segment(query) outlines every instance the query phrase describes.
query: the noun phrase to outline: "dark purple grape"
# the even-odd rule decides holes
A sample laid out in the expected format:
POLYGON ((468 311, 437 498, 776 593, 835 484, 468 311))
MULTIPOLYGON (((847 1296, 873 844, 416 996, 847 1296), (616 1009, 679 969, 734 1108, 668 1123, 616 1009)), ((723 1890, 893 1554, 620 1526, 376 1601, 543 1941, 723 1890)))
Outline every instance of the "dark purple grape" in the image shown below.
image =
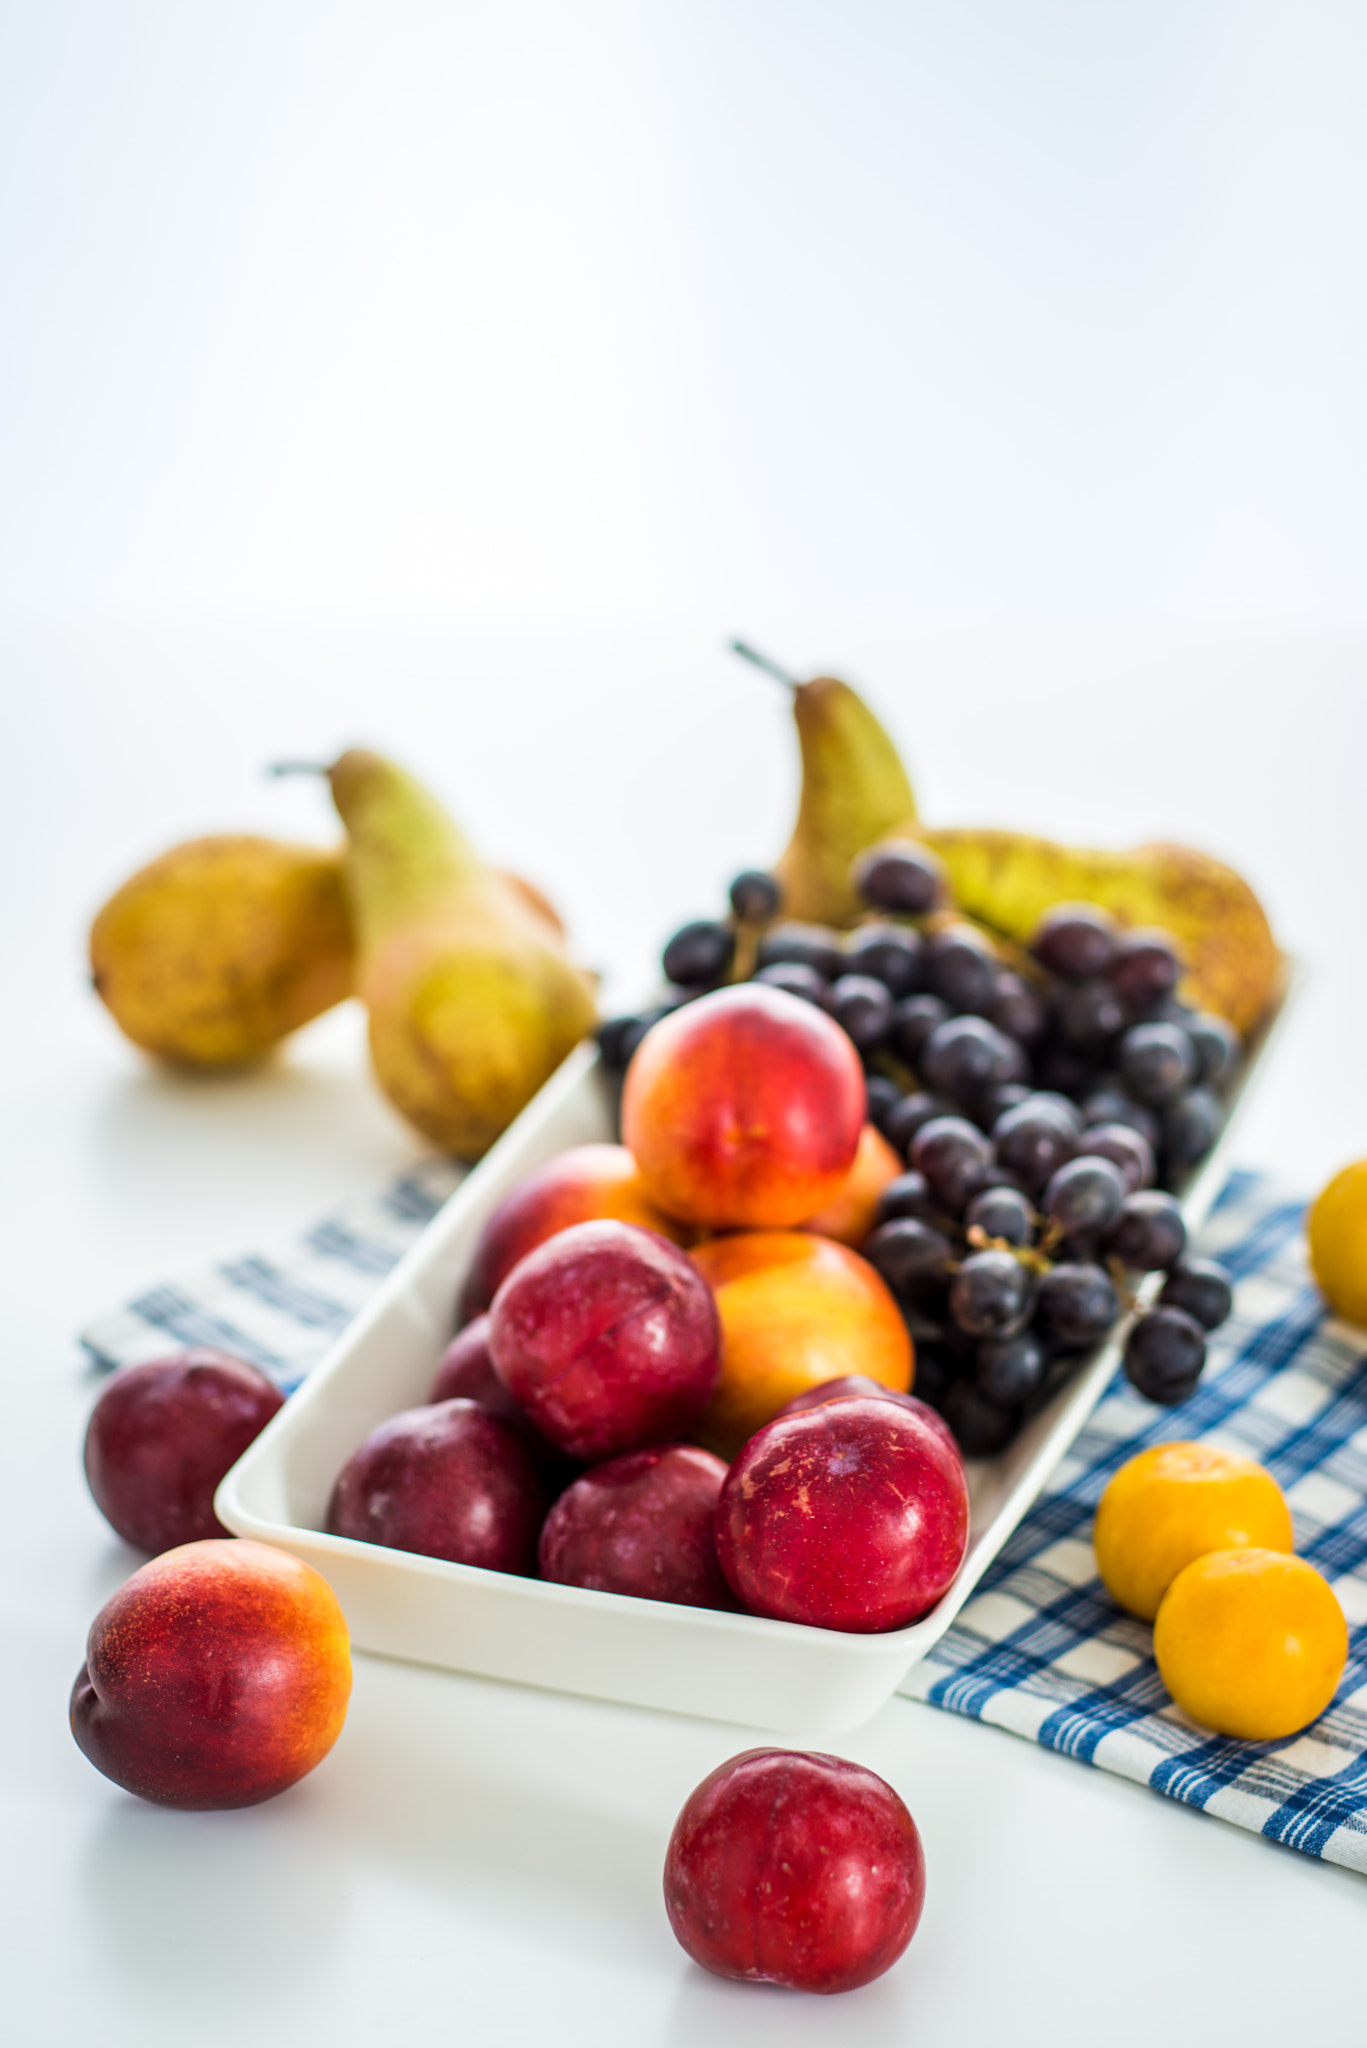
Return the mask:
POLYGON ((1168 1275, 1159 1298, 1159 1306, 1182 1309, 1207 1331, 1216 1329, 1229 1317, 1233 1304, 1233 1289, 1230 1275, 1213 1260, 1194 1260, 1177 1264, 1168 1275))
POLYGON ((810 966, 799 962, 781 961, 759 967, 753 978, 758 984, 779 988, 806 1001, 823 1006, 828 984, 824 977, 810 966))
POLYGON ((1066 980, 1081 981, 1106 972, 1115 951, 1115 926, 1104 913, 1087 904, 1060 905, 1049 912, 1037 927, 1030 943, 1030 950, 1046 968, 1066 980))
POLYGON ((885 924, 867 924, 850 933, 845 942, 843 972, 869 975, 883 984, 894 998, 906 996, 924 987, 925 941, 917 930, 885 924))
POLYGON ((1079 1157, 1098 1157, 1107 1159, 1119 1169, 1129 1194, 1152 1185, 1156 1176, 1156 1162, 1152 1149, 1140 1132, 1123 1123, 1107 1123, 1088 1128, 1077 1142, 1079 1157))
POLYGON ((949 1007, 940 997, 929 994, 915 994, 895 1003, 888 1043, 898 1056, 912 1066, 917 1064, 926 1041, 934 1030, 951 1016, 949 1007))
POLYGON ((872 1264, 898 1298, 920 1307, 941 1302, 949 1281, 954 1252, 950 1239, 936 1228, 918 1218, 902 1216, 878 1225, 862 1246, 862 1255, 872 1264))
POLYGON ((985 1014, 995 1026, 1027 1049, 1034 1047, 1043 1037, 1048 1019, 1047 1003, 1039 991, 1022 977, 1009 970, 1000 970, 997 974, 993 995, 985 1014))
POLYGON ((828 987, 823 1000, 824 1006, 842 1027, 860 1052, 871 1050, 881 1045, 886 1037, 892 1014, 892 998, 883 983, 863 974, 844 973, 828 987))
POLYGON ((1186 1230, 1179 1206, 1171 1195, 1149 1188, 1127 1196, 1119 1217, 1107 1240, 1106 1251, 1128 1268, 1142 1273, 1167 1269, 1179 1261, 1186 1244, 1186 1230))
POLYGON ((937 1026, 925 1043, 917 1069, 926 1085, 965 1106, 972 1103, 983 1088, 993 1083, 1020 1081, 1025 1059, 1019 1046, 981 1017, 969 1015, 949 1019, 937 1026))
POLYGON ((714 920, 698 920, 682 926, 665 945, 662 962, 665 974, 671 982, 687 988, 710 986, 719 981, 729 969, 734 953, 734 934, 729 927, 714 920))
POLYGON ((977 1390, 990 1401, 1006 1407, 1020 1406, 1032 1398, 1043 1382, 1047 1359, 1046 1351, 1038 1337, 1028 1330, 1010 1337, 987 1340, 979 1344, 975 1358, 973 1379, 977 1390))
POLYGON ((887 1118, 903 1098, 903 1091, 891 1080, 882 1074, 871 1074, 866 1081, 866 1118, 885 1135, 887 1118))
POLYGON ((852 886, 873 908, 917 917, 932 909, 946 894, 942 864, 930 850, 910 841, 886 841, 869 849, 855 861, 851 875, 852 886))
POLYGON ((1121 1309, 1118 1294, 1108 1274, 1096 1265, 1078 1262, 1063 1262, 1044 1275, 1037 1285, 1036 1325, 1045 1339, 1065 1349, 1082 1349, 1095 1343, 1109 1331, 1121 1309))
POLYGON ((933 1118, 921 1126, 912 1142, 909 1156, 911 1167, 922 1173, 949 1215, 958 1216, 972 1196, 989 1182, 993 1160, 993 1148, 983 1133, 965 1119, 951 1115, 933 1118))
POLYGON ((949 1385, 942 1398, 940 1409, 963 1454, 968 1457, 989 1456, 1004 1448, 1017 1430, 1017 1418, 1013 1411, 989 1399, 968 1379, 957 1379, 949 1385))
POLYGON ((1194 1391, 1205 1362, 1205 1334, 1200 1324, 1182 1309, 1163 1305, 1137 1318, 1126 1341, 1124 1360, 1126 1374, 1138 1391, 1148 1399, 1162 1405, 1178 1405, 1194 1391))
POLYGON ((779 963, 804 965, 812 969, 826 981, 834 978, 842 971, 843 957, 839 933, 825 927, 794 922, 773 925, 760 940, 757 952, 757 963, 762 968, 779 963))
POLYGON ((1027 1322, 1032 1302, 1031 1276, 1008 1250, 987 1249, 973 1253, 963 1260, 950 1285, 950 1313, 960 1329, 977 1338, 1002 1338, 1017 1334, 1027 1322))
POLYGON ((1157 1117, 1151 1110, 1135 1102, 1117 1084, 1103 1083, 1085 1096, 1080 1107, 1087 1126, 1121 1124, 1137 1132, 1156 1155, 1160 1137, 1160 1129, 1157 1117))
POLYGON ((596 1036, 604 1065, 612 1072, 624 1071, 630 1057, 626 1041, 632 1039, 631 1050, 640 1041, 636 1028, 640 1021, 636 1013, 609 1017, 599 1024, 596 1036))
POLYGON ((644 1037, 653 1025, 679 1005, 656 1005, 626 1021, 626 1026, 618 1042, 618 1055, 624 1065, 629 1064, 644 1037))
POLYGON ((729 899, 733 914, 742 921, 761 922, 772 918, 778 910, 781 898, 780 886, 772 875, 764 871, 746 870, 738 874, 730 884, 729 899))
POLYGON ((1181 964, 1176 947, 1170 937, 1162 931, 1141 929, 1123 933, 1118 939, 1109 974, 1118 994, 1132 1010, 1143 1010, 1166 999, 1174 991, 1181 974, 1181 964))
POLYGON ((988 1132, 1007 1111, 1027 1099, 1032 1091, 1025 1083, 1008 1082, 989 1085, 976 1100, 973 1119, 988 1132))
POLYGON ((1126 1089, 1146 1105, 1159 1105, 1170 1100, 1193 1081, 1196 1070, 1196 1054, 1189 1036, 1181 1027, 1165 1021, 1133 1025, 1120 1040, 1116 1062, 1126 1089))
POLYGON ((1223 1122, 1223 1112, 1217 1097, 1207 1087, 1194 1087, 1167 1103, 1162 1113, 1162 1144, 1165 1166, 1169 1173, 1179 1172, 1191 1166, 1204 1157, 1214 1143, 1223 1122))
POLYGON ((1081 1136, 1085 1121, 1077 1104, 1065 1094, 1043 1088, 1033 1090, 1033 1100, 1038 1107, 1055 1115, 1066 1130, 1075 1137, 1081 1136))
POLYGON ((951 1353, 945 1346, 918 1338, 915 1348, 915 1394, 919 1398, 938 1410, 949 1387, 958 1376, 963 1362, 956 1353, 951 1353))
POLYGON ((1051 1007, 1054 1028, 1063 1044, 1085 1052, 1103 1050, 1126 1026, 1129 1020, 1123 1002, 1110 980, 1098 977, 1083 981, 1060 984, 1051 1007))
POLYGON ((904 1097, 889 1115, 884 1134, 893 1146, 907 1156, 920 1129, 933 1119, 952 1114, 952 1106, 943 1099, 925 1092, 919 1091, 904 1097))
POLYGON ((1199 1082, 1218 1087, 1228 1080, 1239 1057, 1240 1043, 1238 1036, 1224 1019, 1209 1013, 1198 1013, 1191 1018, 1185 1027, 1196 1052, 1199 1082))
POLYGON ((887 1184, 879 1195, 875 1216, 877 1226, 897 1218, 911 1217, 932 1224, 939 1214, 934 1198, 923 1175, 909 1170, 887 1184))
POLYGON ((942 998, 954 1013, 985 1013, 994 996, 998 966, 985 941, 969 927, 950 927, 932 935, 927 944, 926 976, 931 992, 942 998))
POLYGON ((1043 1089, 1077 1098, 1091 1088, 1097 1077, 1098 1055, 1088 1050, 1054 1041, 1037 1048, 1034 1057, 1035 1082, 1043 1089))
POLYGON ((988 1239, 1003 1240, 1018 1247, 1033 1244, 1035 1233, 1034 1212, 1023 1194, 1012 1186, 994 1185, 975 1195, 965 1211, 963 1221, 966 1230, 980 1229, 988 1239))
POLYGON ((991 1134, 998 1161, 1031 1191, 1041 1188, 1073 1152, 1076 1138, 1060 1114, 1033 1094, 996 1120, 991 1134))
POLYGON ((1050 1220, 1066 1233, 1092 1233, 1106 1230, 1121 1213, 1126 1197, 1125 1181, 1120 1169, 1103 1156, 1075 1157, 1061 1166, 1051 1177, 1044 1191, 1041 1206, 1050 1220))

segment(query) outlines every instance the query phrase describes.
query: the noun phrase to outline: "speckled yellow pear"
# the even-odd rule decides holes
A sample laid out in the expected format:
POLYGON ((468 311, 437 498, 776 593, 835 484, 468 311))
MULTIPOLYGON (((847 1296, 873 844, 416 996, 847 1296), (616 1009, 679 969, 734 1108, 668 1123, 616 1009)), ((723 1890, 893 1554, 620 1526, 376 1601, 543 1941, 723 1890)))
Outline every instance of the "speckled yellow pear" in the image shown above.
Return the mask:
POLYGON ((98 912, 89 938, 93 985, 126 1035, 143 1050, 184 1066, 211 1069, 239 1066, 259 1058, 286 1035, 345 998, 351 992, 352 962, 350 920, 339 851, 245 835, 218 835, 176 846, 132 876, 98 912))
POLYGON ((916 833, 916 807, 910 783, 892 740, 866 704, 849 685, 831 676, 793 685, 793 707, 803 762, 800 807, 791 841, 773 870, 783 891, 783 915, 793 920, 839 926, 853 922, 862 907, 850 883, 850 869, 858 854, 882 839, 916 833))
POLYGON ((434 796, 406 771, 371 751, 353 748, 328 771, 333 797, 348 834, 346 873, 356 930, 358 991, 368 1007, 371 1054, 377 1078, 393 1105, 423 1133, 462 1159, 481 1157, 594 1023, 596 1012, 588 978, 568 959, 556 920, 522 887, 485 866, 434 796))

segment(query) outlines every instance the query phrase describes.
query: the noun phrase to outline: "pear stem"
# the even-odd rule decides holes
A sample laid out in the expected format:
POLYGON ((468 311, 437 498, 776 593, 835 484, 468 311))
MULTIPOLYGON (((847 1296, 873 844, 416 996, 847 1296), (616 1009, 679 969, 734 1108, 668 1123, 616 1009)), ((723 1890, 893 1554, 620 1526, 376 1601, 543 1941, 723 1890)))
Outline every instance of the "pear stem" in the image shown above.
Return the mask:
POLYGON ((737 638, 729 642, 729 650, 795 692, 803 688, 799 680, 772 659, 762 653, 746 642, 737 638))
POLYGON ((327 766, 319 763, 294 760, 286 760, 268 764, 264 773, 273 778, 301 775, 326 777, 330 771, 327 766))

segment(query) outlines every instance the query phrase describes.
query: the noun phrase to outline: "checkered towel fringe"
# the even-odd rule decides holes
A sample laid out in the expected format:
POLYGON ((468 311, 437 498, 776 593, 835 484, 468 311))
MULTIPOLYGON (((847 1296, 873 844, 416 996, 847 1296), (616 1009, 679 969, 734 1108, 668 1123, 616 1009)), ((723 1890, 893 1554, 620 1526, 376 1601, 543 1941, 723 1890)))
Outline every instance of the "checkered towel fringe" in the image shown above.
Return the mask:
POLYGON ((911 1696, 992 1723, 1310 1854, 1367 1873, 1367 1354, 1362 1333, 1325 1317, 1322 1301, 1308 1280, 1302 1233, 1304 1209, 1254 1174, 1235 1173, 1202 1235, 1199 1251, 1222 1261, 1238 1278, 1235 1315, 1211 1342, 1209 1364, 1196 1395, 1176 1411, 1154 1411, 1119 1375, 1040 1500, 1013 1536, 954 1625, 902 1687, 911 1696), (1090 1533, 1097 1503, 1111 1475, 1141 1448, 1173 1439, 1199 1439, 1255 1458, 1275 1475, 1292 1508, 1297 1551, 1327 1577, 1345 1610, 1350 1630, 1349 1660, 1335 1700, 1317 1723, 1286 1742, 1252 1743, 1217 1737, 1195 1725, 1171 1702, 1156 1671, 1150 1627, 1118 1609, 1098 1579, 1090 1533))

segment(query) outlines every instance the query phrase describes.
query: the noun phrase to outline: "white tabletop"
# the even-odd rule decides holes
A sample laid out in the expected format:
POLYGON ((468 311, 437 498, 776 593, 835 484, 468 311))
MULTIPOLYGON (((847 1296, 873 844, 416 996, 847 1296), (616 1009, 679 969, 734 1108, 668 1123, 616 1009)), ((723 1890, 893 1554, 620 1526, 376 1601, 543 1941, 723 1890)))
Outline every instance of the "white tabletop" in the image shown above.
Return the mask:
POLYGON ((865 686, 903 746, 930 818, 1024 824, 1084 843, 1189 838, 1243 867, 1313 974, 1243 1145, 1306 1190, 1367 1147, 1361 804, 1367 697, 1362 541, 1363 12, 1284 8, 966 9, 272 7, 104 9, 61 0, 17 19, 3 83, 6 462, 0 482, 0 674, 4 675, 0 1215, 6 1305, 0 1613, 0 1968, 7 2040, 98 2048, 444 2040, 724 2048, 732 2042, 1123 2044, 1360 2036, 1362 1881, 980 1724, 898 1700, 840 1746, 899 1787, 925 1838, 929 1903, 908 1957, 851 1998, 811 2002, 707 1979, 672 1942, 659 1894, 665 1840, 686 1792, 754 1733, 360 1659, 345 1733, 313 1778, 261 1809, 191 1817, 138 1804, 93 1772, 70 1740, 64 1708, 92 1614, 133 1565, 84 1494, 78 1445, 93 1390, 72 1340, 82 1321, 153 1280, 290 1231, 421 1151, 366 1078, 359 1017, 339 1011, 256 1075, 199 1083, 154 1072, 122 1043, 84 984, 84 926, 121 876, 174 839, 223 827, 330 836, 322 789, 264 782, 262 763, 368 740, 439 786, 487 854, 542 881, 568 911, 580 954, 630 990, 674 922, 715 908, 734 868, 771 859, 788 830, 797 772, 784 696, 719 652, 725 633, 751 632, 800 669, 835 665, 865 686))

